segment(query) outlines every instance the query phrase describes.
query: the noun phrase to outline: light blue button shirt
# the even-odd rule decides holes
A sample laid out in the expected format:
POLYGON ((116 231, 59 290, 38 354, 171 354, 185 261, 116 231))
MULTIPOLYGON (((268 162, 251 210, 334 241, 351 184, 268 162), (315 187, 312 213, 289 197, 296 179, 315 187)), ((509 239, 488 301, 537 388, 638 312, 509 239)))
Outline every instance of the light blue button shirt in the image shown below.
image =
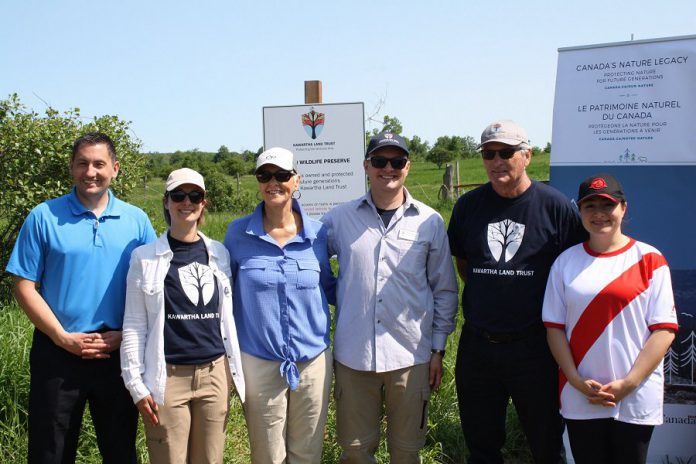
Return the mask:
POLYGON ((404 189, 405 201, 394 214, 388 227, 384 226, 369 193, 358 199, 335 207, 321 219, 328 229, 329 253, 338 255, 339 269, 337 293, 336 327, 334 335, 334 356, 337 361, 355 370, 385 372, 429 362, 432 349, 444 349, 448 335, 454 330, 458 299, 457 283, 443 220, 435 210, 416 200, 404 189))
POLYGON ((281 248, 272 237, 265 232, 262 219, 263 203, 259 204, 252 214, 236 220, 229 225, 224 243, 230 254, 232 277, 234 281, 233 307, 241 351, 261 359, 281 361, 280 371, 293 391, 299 384, 299 373, 296 363, 311 360, 329 347, 330 320, 329 303, 335 303, 335 279, 331 271, 327 249, 326 229, 321 222, 315 220, 306 215, 297 201, 293 199, 293 209, 302 215, 303 229, 281 248))

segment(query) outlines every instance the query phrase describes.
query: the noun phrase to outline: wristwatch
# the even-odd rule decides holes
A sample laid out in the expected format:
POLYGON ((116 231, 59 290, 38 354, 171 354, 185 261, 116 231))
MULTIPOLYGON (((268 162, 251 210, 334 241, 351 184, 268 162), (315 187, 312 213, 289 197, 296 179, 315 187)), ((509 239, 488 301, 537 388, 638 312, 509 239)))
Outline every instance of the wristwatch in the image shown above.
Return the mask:
POLYGON ((445 354, 445 350, 435 349, 431 349, 431 354, 440 354, 444 359, 445 354))

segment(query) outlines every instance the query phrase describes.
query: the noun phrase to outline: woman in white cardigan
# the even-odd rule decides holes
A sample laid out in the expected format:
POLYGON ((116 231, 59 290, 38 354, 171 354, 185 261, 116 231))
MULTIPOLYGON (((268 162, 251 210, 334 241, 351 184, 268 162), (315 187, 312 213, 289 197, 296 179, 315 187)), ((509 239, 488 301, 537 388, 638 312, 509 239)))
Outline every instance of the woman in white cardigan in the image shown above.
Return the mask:
POLYGON ((204 178, 198 173, 185 167, 174 171, 168 177, 163 202, 165 218, 171 227, 154 242, 136 249, 131 256, 121 350, 122 378, 144 420, 149 457, 152 463, 222 463, 230 394, 233 384, 243 402, 245 390, 235 323, 232 314, 232 292, 228 252, 222 244, 208 238, 198 230, 206 206, 204 178))

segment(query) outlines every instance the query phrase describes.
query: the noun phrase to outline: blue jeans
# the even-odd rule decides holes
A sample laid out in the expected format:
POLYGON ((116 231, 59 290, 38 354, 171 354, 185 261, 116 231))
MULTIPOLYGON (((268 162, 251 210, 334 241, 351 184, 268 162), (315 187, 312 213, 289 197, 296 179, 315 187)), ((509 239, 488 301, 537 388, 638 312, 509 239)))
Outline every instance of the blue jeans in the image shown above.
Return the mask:
POLYGON ((507 406, 511 397, 516 409, 535 462, 553 464, 565 462, 562 439, 564 424, 559 412, 558 369, 547 345, 545 331, 542 326, 520 338, 508 337, 498 344, 465 326, 460 339, 456 364, 456 383, 461 423, 465 439, 470 452, 469 464, 485 463, 490 464, 503 463, 501 449, 505 443, 506 433, 505 427, 507 406))

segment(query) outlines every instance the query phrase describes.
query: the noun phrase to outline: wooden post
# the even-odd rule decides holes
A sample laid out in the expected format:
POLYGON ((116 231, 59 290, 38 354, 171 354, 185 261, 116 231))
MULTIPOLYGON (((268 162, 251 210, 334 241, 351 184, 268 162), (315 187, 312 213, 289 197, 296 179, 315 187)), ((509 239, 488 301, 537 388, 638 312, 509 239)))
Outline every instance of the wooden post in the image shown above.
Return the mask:
POLYGON ((453 166, 450 164, 446 164, 445 171, 443 175, 443 183, 440 188, 438 195, 441 200, 452 199, 453 197, 453 166))
POLYGON ((452 164, 447 164, 443 178, 443 184, 445 185, 448 199, 452 199, 454 194, 453 190, 454 178, 454 168, 452 164))
POLYGON ((458 199, 461 193, 460 192, 460 187, 461 183, 460 178, 459 164, 459 160, 456 160, 455 167, 456 165, 456 188, 455 195, 456 195, 455 199, 458 199))
POLYGON ((312 81, 304 81, 305 104, 318 103, 322 103, 322 82, 318 80, 314 80, 312 81))

